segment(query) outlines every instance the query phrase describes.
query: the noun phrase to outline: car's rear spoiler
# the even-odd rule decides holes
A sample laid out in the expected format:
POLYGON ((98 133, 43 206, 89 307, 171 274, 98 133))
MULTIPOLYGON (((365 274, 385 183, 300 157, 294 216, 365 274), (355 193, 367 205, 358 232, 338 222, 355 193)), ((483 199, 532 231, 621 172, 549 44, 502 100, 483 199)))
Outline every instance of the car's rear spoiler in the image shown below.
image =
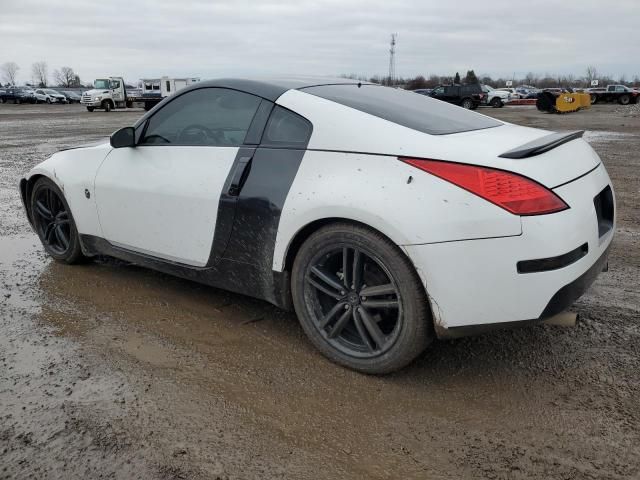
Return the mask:
POLYGON ((535 156, 551 150, 563 144, 583 136, 584 131, 573 131, 575 132, 553 133, 517 147, 498 156, 502 158, 520 159, 535 156))

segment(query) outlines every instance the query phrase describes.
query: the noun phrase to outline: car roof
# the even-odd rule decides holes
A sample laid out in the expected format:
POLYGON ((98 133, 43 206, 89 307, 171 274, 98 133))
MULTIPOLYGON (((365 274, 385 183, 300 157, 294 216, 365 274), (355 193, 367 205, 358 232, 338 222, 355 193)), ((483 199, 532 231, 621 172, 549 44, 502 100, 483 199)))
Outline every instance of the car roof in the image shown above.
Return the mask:
POLYGON ((252 79, 244 78, 226 78, 202 81, 198 82, 183 90, 211 87, 229 88, 246 92, 269 100, 274 101, 288 90, 305 88, 324 85, 347 85, 370 84, 370 82, 341 78, 304 76, 297 77, 268 77, 252 79))

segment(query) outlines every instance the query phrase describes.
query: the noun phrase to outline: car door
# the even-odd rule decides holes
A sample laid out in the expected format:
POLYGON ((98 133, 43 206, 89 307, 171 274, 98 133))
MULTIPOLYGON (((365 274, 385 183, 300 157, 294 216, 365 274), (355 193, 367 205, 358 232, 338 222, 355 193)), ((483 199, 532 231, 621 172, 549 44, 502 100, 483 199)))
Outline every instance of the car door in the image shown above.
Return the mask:
POLYGON ((208 264, 211 254, 221 193, 233 166, 236 170, 246 163, 235 157, 248 149, 240 149, 262 99, 247 93, 221 88, 203 88, 189 91, 175 97, 151 116, 143 128, 135 147, 112 149, 98 170, 95 179, 95 195, 98 214, 104 238, 115 246, 191 266, 204 266, 208 264))
POLYGON ((115 102, 122 102, 124 101, 124 97, 123 90, 121 83, 119 80, 114 80, 110 82, 110 87, 112 91, 112 97, 115 102))
POLYGON ((433 90, 431 91, 430 96, 437 99, 441 100, 445 100, 444 98, 444 94, 445 90, 444 86, 438 86, 433 90))

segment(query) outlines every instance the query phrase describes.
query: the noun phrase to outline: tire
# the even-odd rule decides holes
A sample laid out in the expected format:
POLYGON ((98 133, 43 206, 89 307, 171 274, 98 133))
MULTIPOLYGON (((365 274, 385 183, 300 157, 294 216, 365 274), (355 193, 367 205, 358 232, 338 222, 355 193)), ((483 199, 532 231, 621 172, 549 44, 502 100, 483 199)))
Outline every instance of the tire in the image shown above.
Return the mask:
POLYGON ((366 374, 386 374, 407 366, 422 353, 434 337, 428 301, 420 280, 409 260, 397 246, 384 236, 365 227, 344 223, 338 223, 323 227, 311 235, 300 248, 293 265, 291 283, 294 307, 304 331, 315 346, 333 362, 366 374), (356 264, 361 265, 359 276, 354 273, 356 264))
POLYGON ((494 108, 500 108, 504 106, 504 105, 502 101, 499 97, 496 97, 491 100, 490 105, 494 108))
POLYGON ((77 229, 71 212, 62 192, 49 178, 40 178, 35 184, 32 191, 30 202, 30 210, 34 228, 40 239, 47 253, 57 261, 68 264, 78 263, 85 259, 82 253, 77 229))
POLYGON ((102 107, 106 113, 110 112, 112 108, 111 103, 112 102, 107 101, 103 101, 102 103, 102 107))
POLYGON ((466 98, 462 100, 461 104, 462 108, 469 109, 473 109, 473 102, 471 99, 467 98, 466 98))
POLYGON ((622 95, 618 100, 621 105, 627 105, 630 103, 630 99, 631 100, 629 95, 622 95))
POLYGON ((597 103, 598 99, 599 98, 595 95, 591 95, 590 97, 590 101, 591 105, 593 105, 597 103))
POLYGON ((51 100, 52 99, 48 98, 46 99, 46 103, 51 104, 51 100))
POLYGON ((88 106, 86 107, 87 111, 92 112, 94 111, 94 107, 88 106))

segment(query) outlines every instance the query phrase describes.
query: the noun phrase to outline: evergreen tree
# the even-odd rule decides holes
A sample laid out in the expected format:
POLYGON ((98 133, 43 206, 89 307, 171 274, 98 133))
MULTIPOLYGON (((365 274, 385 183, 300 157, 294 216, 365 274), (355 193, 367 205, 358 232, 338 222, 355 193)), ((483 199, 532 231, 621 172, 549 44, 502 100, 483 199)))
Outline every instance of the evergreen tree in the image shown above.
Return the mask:
POLYGON ((454 84, 459 84, 461 83, 461 79, 459 74, 460 73, 456 72, 454 80, 454 84))
POLYGON ((474 71, 475 70, 468 70, 464 82, 466 84, 477 84, 480 82, 479 81, 474 71))

